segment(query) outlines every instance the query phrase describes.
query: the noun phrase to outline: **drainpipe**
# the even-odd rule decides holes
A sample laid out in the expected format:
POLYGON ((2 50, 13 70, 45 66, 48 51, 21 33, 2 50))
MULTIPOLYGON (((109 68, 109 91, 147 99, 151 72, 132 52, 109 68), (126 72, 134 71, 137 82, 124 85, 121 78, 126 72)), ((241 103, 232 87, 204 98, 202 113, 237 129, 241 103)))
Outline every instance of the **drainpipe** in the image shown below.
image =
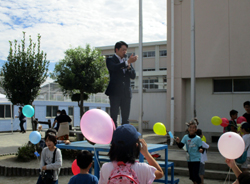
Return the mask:
MULTIPOLYGON (((174 0, 171 0, 171 109, 170 120, 171 124, 170 125, 170 129, 174 137, 174 0)), ((171 147, 172 146, 174 142, 174 138, 171 138, 170 143, 171 147)))

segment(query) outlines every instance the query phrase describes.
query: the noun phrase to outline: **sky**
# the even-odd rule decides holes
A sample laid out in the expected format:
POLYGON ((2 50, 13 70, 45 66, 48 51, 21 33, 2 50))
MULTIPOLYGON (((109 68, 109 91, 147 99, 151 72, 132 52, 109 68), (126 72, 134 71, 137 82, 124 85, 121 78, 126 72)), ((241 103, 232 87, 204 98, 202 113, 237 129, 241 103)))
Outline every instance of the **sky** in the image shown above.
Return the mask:
MULTIPOLYGON (((47 54, 47 58, 50 62, 49 70, 53 72, 55 64, 64 58, 64 52, 70 48, 74 48, 79 46, 84 47, 88 44, 93 47, 113 45, 118 41, 122 40, 129 44, 139 42, 139 0, 51 0, 0 0, 0 67, 6 62, 9 51, 9 41, 14 41, 15 39, 20 43, 23 36, 23 31, 26 32, 26 44, 28 47, 28 39, 30 34, 33 42, 37 42, 37 36, 39 32, 41 36, 41 49, 47 54)), ((167 23, 166 17, 167 13, 166 0, 143 0, 143 42, 160 41, 166 40, 167 34, 167 23)))

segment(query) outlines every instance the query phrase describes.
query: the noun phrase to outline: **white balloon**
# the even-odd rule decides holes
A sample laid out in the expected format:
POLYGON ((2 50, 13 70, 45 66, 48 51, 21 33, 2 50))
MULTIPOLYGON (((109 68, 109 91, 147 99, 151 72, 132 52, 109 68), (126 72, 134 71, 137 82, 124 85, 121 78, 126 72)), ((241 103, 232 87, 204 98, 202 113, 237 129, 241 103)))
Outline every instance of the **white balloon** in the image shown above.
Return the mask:
POLYGON ((219 153, 220 151, 221 155, 228 159, 236 159, 240 157, 243 153, 245 148, 245 143, 242 137, 238 134, 234 132, 227 132, 223 134, 222 134, 220 138, 219 137, 218 145, 219 153))

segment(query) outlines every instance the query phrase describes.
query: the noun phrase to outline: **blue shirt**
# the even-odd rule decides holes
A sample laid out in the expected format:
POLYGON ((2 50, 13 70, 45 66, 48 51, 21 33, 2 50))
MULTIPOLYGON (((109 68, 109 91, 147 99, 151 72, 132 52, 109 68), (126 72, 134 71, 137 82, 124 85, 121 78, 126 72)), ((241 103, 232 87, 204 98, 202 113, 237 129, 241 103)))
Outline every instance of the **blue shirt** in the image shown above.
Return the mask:
POLYGON ((68 184, 98 184, 98 180, 97 177, 91 174, 78 174, 72 177, 71 178, 68 184))
POLYGON ((193 162, 200 161, 201 155, 199 151, 199 147, 203 146, 202 145, 202 142, 200 137, 196 135, 194 138, 191 138, 187 135, 186 135, 182 138, 181 142, 184 144, 186 144, 186 147, 189 155, 189 159, 186 161, 191 162, 193 162))

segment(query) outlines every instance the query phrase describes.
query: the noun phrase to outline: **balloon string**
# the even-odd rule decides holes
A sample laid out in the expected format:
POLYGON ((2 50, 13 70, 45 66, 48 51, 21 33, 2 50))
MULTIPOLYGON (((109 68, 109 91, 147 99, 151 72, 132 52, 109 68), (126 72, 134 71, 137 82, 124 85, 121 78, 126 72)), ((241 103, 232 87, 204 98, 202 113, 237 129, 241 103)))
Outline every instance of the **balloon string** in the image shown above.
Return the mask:
MULTIPOLYGON (((40 163, 38 156, 36 155, 38 163, 39 165, 40 163)), ((35 153, 36 151, 36 146, 35 148, 35 153)))
POLYGON ((224 184, 226 184, 227 180, 227 178, 229 178, 228 183, 230 183, 230 174, 231 168, 229 168, 229 170, 227 174, 226 178, 224 182, 224 184))
POLYGON ((99 166, 99 168, 101 168, 100 165, 98 158, 96 154, 95 145, 94 147, 94 151, 95 157, 99 166))

